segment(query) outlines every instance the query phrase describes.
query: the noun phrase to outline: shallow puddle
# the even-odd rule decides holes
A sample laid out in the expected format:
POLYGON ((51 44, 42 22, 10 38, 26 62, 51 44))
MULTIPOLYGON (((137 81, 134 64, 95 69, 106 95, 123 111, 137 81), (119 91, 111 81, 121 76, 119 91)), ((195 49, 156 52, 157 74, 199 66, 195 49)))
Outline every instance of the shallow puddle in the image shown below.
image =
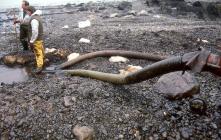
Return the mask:
POLYGON ((15 83, 19 82, 23 82, 27 80, 28 80, 29 76, 28 77, 28 73, 26 69, 27 68, 20 68, 14 67, 12 68, 1 65, 0 66, 0 83, 2 83, 11 84, 15 82, 15 83))

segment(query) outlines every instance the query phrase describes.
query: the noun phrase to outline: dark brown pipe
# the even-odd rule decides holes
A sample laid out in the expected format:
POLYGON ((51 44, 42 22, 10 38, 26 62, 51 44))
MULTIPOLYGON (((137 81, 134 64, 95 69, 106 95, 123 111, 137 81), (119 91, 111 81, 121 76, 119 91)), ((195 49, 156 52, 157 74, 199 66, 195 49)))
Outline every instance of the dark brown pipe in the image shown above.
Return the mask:
POLYGON ((62 65, 57 66, 56 69, 63 69, 71 66, 75 64, 83 61, 89 59, 97 57, 104 57, 117 56, 121 56, 129 58, 140 59, 145 59, 153 61, 160 61, 165 59, 169 57, 164 56, 154 55, 147 53, 136 52, 130 51, 114 50, 106 50, 104 51, 99 51, 90 53, 80 56, 77 58, 66 62, 61 64, 62 65))
POLYGON ((116 74, 112 74, 94 71, 88 70, 79 70, 81 69, 73 70, 61 70, 62 73, 66 73, 71 75, 74 76, 78 76, 96 79, 99 80, 110 83, 123 85, 126 84, 132 84, 144 81, 167 73, 177 71, 184 70, 184 64, 181 57, 173 57, 155 63, 151 65, 149 65, 138 71, 132 73, 126 76, 124 75, 116 74))

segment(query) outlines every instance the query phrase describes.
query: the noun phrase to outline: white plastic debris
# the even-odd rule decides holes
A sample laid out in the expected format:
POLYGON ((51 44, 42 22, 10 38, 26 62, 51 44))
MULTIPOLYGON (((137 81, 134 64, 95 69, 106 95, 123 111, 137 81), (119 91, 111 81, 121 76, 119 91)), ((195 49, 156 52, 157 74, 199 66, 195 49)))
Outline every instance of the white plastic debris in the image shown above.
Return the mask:
POLYGON ((113 18, 119 16, 119 14, 118 13, 114 13, 110 15, 110 18, 113 18))
POLYGON ((42 10, 36 10, 35 14, 36 12, 36 14, 41 16, 43 14, 42 10))
POLYGON ((203 43, 210 43, 206 40, 202 40, 203 43))
POLYGON ((78 41, 81 43, 90 43, 90 40, 83 38, 82 38, 78 41))
POLYGON ((81 28, 85 28, 91 26, 91 24, 90 20, 88 20, 84 21, 78 22, 78 27, 81 28))
POLYGON ((141 10, 138 14, 140 16, 147 16, 148 14, 149 13, 145 10, 141 10))
POLYGON ((198 38, 197 37, 197 42, 209 43, 209 41, 198 38))
POLYGON ((54 48, 46 48, 45 51, 46 54, 49 53, 55 52, 57 50, 54 48))
POLYGON ((143 68, 141 66, 137 66, 129 65, 124 69, 119 70, 120 74, 124 75, 128 75, 130 73, 135 72, 143 68))
POLYGON ((67 56, 68 61, 75 59, 81 55, 78 53, 71 53, 71 54, 67 56))
POLYGON ((152 17, 157 18, 161 18, 161 16, 159 15, 155 15, 152 17))
POLYGON ((63 29, 68 29, 69 27, 70 26, 66 25, 61 28, 63 29))
POLYGON ((111 62, 125 62, 130 61, 128 59, 120 56, 113 56, 108 60, 111 62))

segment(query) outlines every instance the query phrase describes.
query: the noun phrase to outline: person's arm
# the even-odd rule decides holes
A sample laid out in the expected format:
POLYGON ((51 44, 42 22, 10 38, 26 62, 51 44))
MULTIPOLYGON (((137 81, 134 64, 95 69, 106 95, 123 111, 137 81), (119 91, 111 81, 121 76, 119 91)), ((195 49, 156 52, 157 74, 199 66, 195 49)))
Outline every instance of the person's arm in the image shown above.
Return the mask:
POLYGON ((32 35, 31 38, 30 43, 34 43, 36 40, 38 36, 39 32, 38 27, 39 29, 39 21, 35 19, 34 18, 31 22, 32 31, 32 35))
MULTIPOLYGON (((20 10, 19 13, 18 17, 14 17, 14 24, 19 23, 21 23, 23 19, 23 10, 20 10)), ((14 10, 14 12, 15 12, 15 11, 14 10)))

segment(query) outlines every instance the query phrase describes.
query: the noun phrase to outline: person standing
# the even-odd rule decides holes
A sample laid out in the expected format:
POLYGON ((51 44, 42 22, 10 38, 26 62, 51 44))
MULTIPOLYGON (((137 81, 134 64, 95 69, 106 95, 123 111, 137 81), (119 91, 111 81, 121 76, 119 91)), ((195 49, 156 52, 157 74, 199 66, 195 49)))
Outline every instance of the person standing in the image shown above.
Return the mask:
POLYGON ((20 23, 20 41, 23 47, 23 50, 28 50, 28 34, 29 24, 28 26, 30 18, 30 16, 26 13, 26 9, 28 5, 29 7, 29 2, 25 0, 23 0, 22 3, 22 8, 20 12, 19 17, 18 19, 15 19, 14 24, 19 23, 20 23))
POLYGON ((38 10, 36 11, 34 7, 30 6, 29 5, 26 9, 27 14, 30 16, 29 27, 30 27, 29 34, 30 38, 29 43, 30 48, 35 54, 36 61, 37 67, 35 73, 38 74, 42 72, 44 64, 44 54, 43 37, 43 24, 41 16, 40 18, 41 12, 42 11, 38 10))

